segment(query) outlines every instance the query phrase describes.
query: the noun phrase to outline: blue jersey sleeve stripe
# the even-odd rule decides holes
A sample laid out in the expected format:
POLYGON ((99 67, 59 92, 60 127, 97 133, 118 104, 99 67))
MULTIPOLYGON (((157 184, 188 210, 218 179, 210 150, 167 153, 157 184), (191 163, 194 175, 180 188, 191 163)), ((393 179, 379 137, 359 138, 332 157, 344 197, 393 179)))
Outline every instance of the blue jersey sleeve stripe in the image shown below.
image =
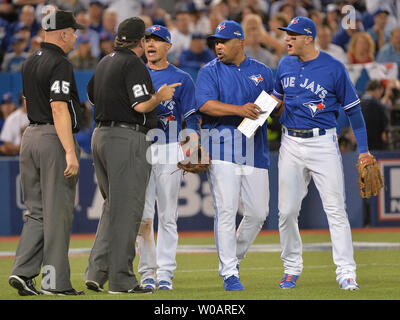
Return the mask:
POLYGON ((350 109, 351 108, 359 104, 360 104, 360 100, 359 99, 355 101, 354 102, 343 107, 344 110, 350 109))
POLYGON ((195 110, 194 108, 190 110, 184 114, 184 118, 187 118, 188 117, 195 112, 196 112, 196 108, 195 110))

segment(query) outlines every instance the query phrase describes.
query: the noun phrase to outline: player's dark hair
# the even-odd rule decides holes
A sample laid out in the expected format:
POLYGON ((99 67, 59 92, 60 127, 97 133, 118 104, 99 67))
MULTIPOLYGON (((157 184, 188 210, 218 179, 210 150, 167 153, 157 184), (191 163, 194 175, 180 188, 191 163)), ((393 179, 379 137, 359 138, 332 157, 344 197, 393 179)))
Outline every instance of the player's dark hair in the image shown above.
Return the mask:
POLYGON ((132 49, 136 48, 139 44, 141 39, 138 39, 134 41, 121 41, 117 38, 116 38, 114 43, 115 45, 115 47, 119 47, 123 48, 132 49))

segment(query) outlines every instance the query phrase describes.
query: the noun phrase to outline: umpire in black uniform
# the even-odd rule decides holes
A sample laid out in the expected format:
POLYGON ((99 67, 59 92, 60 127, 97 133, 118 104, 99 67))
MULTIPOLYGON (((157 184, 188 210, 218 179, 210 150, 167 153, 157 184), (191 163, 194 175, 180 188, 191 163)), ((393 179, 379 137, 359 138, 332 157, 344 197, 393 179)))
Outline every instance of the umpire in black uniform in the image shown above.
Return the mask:
POLYGON ((89 99, 94 106, 94 115, 97 125, 92 138, 92 151, 97 181, 104 200, 102 216, 99 223, 93 248, 92 248, 84 278, 88 290, 103 291, 104 282, 109 281, 108 293, 145 293, 153 291, 139 287, 132 265, 135 255, 135 241, 141 221, 145 198, 145 193, 152 167, 146 160, 146 152, 151 143, 146 140, 146 133, 157 126, 156 108, 160 102, 172 99, 177 83, 161 87, 155 94, 152 81, 146 66, 140 58, 144 54, 145 38, 145 23, 137 17, 124 20, 118 28, 115 50, 100 61, 87 88, 89 99))
POLYGON ((72 133, 79 132, 82 115, 72 66, 65 54, 73 50, 76 37, 75 30, 84 28, 76 22, 71 12, 54 11, 51 16, 51 22, 45 30, 45 39, 41 44, 41 48, 32 54, 22 66, 23 91, 30 123, 22 137, 20 157, 20 170, 23 195, 28 212, 24 218, 24 224, 9 282, 11 286, 17 289, 20 295, 39 295, 32 280, 38 275, 43 264, 41 292, 46 294, 69 295, 84 294, 73 289, 70 280, 70 269, 68 257, 69 243, 72 225, 76 185, 78 178, 80 149, 72 133))

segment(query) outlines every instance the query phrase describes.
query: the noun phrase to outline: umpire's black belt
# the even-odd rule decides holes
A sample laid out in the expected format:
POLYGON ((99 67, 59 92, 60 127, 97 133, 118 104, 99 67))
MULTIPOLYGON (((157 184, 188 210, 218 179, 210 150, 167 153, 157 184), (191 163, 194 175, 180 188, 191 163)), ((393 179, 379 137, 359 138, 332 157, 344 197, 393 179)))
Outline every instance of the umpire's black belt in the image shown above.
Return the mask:
POLYGON ((308 138, 325 135, 326 134, 326 130, 324 129, 319 129, 315 130, 311 129, 292 129, 284 127, 282 127, 282 131, 290 136, 302 138, 308 138))
POLYGON ((146 135, 149 130, 149 129, 145 127, 138 124, 129 123, 125 122, 111 121, 101 121, 97 122, 97 128, 104 127, 115 127, 132 129, 132 130, 144 133, 146 135))
POLYGON ((54 125, 54 123, 52 122, 38 122, 30 121, 29 125, 33 126, 46 125, 54 125))

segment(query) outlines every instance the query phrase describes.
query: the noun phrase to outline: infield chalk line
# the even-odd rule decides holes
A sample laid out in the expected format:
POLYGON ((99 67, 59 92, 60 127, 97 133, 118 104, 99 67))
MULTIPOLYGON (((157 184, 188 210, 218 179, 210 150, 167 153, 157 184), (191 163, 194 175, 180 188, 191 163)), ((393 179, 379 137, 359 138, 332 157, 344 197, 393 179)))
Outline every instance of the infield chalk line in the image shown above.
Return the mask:
MULTIPOLYGON (((353 242, 354 250, 390 250, 396 249, 400 250, 400 243, 392 242, 353 242)), ((178 254, 207 253, 217 253, 215 245, 179 245, 177 249, 178 254)), ((281 250, 280 244, 253 244, 247 252, 280 252, 281 250)), ((332 244, 327 242, 325 243, 311 243, 303 244, 303 251, 327 251, 332 250, 332 244)), ((73 256, 78 255, 88 255, 92 248, 71 248, 69 251, 69 255, 73 256)), ((15 257, 15 251, 0 251, 0 258, 4 258, 15 257)))

